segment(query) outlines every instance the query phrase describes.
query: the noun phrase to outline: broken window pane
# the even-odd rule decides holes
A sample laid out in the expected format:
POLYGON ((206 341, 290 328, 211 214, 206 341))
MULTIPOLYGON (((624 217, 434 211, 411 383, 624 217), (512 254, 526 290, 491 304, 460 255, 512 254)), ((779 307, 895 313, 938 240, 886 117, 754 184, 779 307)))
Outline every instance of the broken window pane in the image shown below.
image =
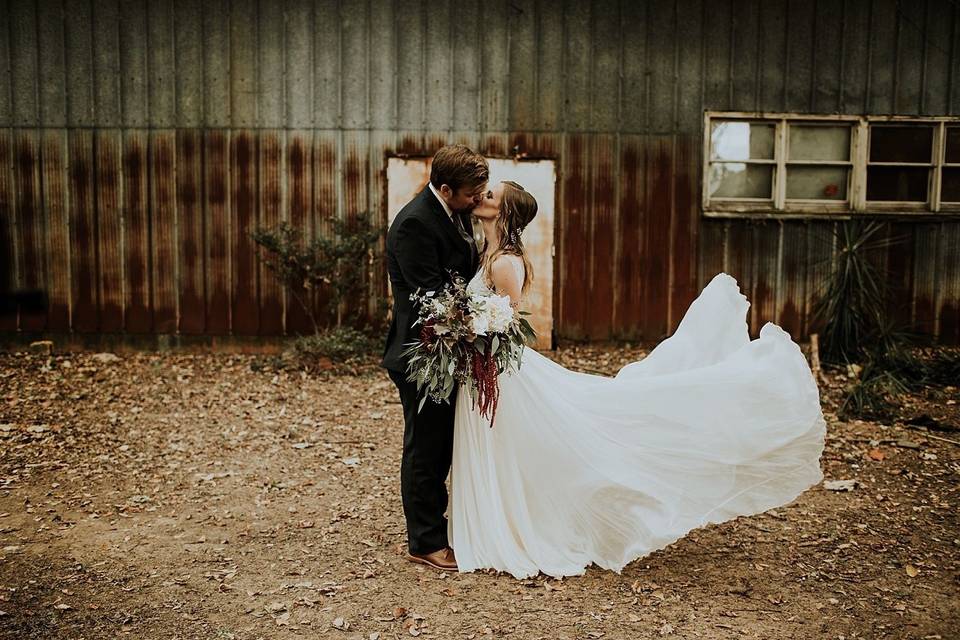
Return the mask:
POLYGON ((867 200, 878 201, 924 202, 928 200, 929 169, 918 167, 869 166, 867 172, 867 200))
POLYGON ((850 159, 850 126, 791 125, 789 129, 789 160, 838 160, 845 161, 850 159))
POLYGON ((803 199, 846 200, 847 196, 847 182, 848 168, 841 167, 788 166, 787 171, 786 198, 791 199, 803 199))
POLYGON ((910 162, 927 163, 931 162, 932 156, 933 127, 928 125, 922 126, 916 125, 910 126, 870 125, 870 147, 869 158, 871 162, 910 162))
POLYGON ((774 156, 774 140, 775 124, 753 124, 745 122, 727 121, 713 122, 711 133, 711 159, 724 160, 741 160, 764 159, 772 160, 774 156))
POLYGON ((773 167, 769 165, 761 165, 738 163, 711 163, 709 177, 709 196, 714 197, 742 197, 771 199, 772 195, 772 185, 773 167))

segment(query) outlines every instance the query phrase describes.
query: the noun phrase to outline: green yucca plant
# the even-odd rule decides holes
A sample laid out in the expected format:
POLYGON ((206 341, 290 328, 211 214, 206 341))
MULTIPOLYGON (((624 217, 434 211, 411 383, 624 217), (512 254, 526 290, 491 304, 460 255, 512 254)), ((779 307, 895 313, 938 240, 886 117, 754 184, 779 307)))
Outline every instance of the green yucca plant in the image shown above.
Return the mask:
POLYGON ((821 337, 821 359, 827 364, 843 364, 862 361, 874 345, 891 348, 902 339, 902 328, 892 326, 886 312, 888 291, 887 277, 869 257, 870 253, 885 249, 902 241, 903 237, 882 237, 883 224, 876 221, 851 220, 838 225, 834 232, 837 248, 836 255, 821 294, 814 304, 812 310, 813 316, 823 327, 821 337))

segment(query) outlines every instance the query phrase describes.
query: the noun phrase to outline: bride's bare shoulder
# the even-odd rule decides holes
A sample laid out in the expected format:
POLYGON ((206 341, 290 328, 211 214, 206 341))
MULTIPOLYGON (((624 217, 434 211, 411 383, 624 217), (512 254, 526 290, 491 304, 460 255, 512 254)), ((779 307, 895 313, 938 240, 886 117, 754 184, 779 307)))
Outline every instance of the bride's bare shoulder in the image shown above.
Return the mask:
POLYGON ((524 278, 524 267, 522 257, 508 254, 501 254, 489 265, 490 277, 496 291, 502 294, 506 294, 516 301, 520 301, 522 285, 524 278))

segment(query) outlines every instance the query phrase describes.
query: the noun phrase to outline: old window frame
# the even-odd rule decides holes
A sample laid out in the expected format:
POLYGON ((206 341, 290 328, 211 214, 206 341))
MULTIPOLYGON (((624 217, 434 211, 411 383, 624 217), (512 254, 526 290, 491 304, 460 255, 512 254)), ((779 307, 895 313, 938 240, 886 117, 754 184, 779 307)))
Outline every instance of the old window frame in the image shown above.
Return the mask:
MULTIPOLYGON (((701 195, 701 207, 706 217, 759 217, 792 218, 831 217, 845 218, 866 215, 899 215, 913 217, 954 215, 960 212, 960 202, 941 202, 942 171, 944 167, 960 167, 960 163, 945 163, 946 130, 949 125, 960 125, 960 116, 865 116, 838 114, 801 114, 791 113, 710 111, 704 111, 701 195), (772 123, 776 126, 774 155, 773 200, 758 201, 750 198, 710 198, 708 189, 711 159, 711 127, 714 120, 732 120, 753 123, 772 123), (901 202, 869 201, 865 198, 871 124, 933 124, 934 128, 927 202, 901 202), (789 127, 791 123, 832 125, 847 124, 851 127, 850 141, 851 149, 848 174, 846 201, 812 200, 786 200, 786 166, 807 163, 787 162, 789 127)), ((836 166, 845 163, 829 161, 822 164, 836 166)))

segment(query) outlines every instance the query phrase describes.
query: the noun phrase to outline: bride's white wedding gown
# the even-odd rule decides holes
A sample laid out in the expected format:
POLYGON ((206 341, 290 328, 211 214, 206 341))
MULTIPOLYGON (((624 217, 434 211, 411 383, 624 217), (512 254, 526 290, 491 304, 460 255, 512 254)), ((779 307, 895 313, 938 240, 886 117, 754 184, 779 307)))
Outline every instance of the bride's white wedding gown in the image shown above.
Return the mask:
MULTIPOLYGON (((750 339, 745 315, 750 305, 732 276, 719 272, 692 303, 674 334, 660 343, 645 359, 625 365, 614 378, 569 371, 531 348, 525 349, 520 370, 500 376, 500 397, 494 427, 474 409, 466 388, 457 393, 448 535, 461 572, 490 567, 524 579, 540 572, 557 577, 582 574, 590 563, 618 572, 631 561, 667 546, 695 528, 783 506, 823 479, 820 462, 826 430, 815 379, 797 344, 776 324, 766 323, 755 341, 750 339)), ((467 286, 488 290, 479 272, 467 286)))

